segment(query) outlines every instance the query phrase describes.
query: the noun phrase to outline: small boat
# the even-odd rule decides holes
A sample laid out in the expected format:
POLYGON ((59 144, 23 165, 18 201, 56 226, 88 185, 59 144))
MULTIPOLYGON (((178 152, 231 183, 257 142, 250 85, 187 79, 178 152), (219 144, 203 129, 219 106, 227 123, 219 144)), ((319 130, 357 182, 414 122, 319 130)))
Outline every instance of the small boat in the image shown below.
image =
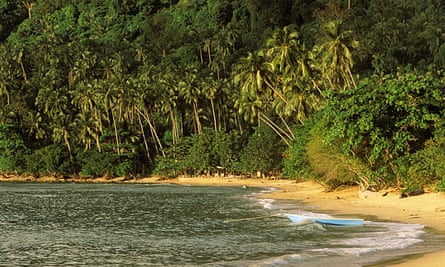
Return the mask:
POLYGON ((364 221, 363 219, 357 219, 326 217, 314 217, 302 215, 294 214, 289 214, 285 213, 287 214, 282 214, 293 222, 297 223, 314 222, 322 224, 340 226, 359 226, 363 225, 364 221))

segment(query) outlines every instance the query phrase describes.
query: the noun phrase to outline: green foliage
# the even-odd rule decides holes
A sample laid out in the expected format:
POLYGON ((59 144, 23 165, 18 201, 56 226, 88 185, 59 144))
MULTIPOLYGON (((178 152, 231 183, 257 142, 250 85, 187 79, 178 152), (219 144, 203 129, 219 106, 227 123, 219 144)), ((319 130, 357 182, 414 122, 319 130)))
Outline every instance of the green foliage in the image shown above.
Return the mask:
POLYGON ((283 168, 282 176, 294 179, 304 178, 309 176, 311 169, 310 163, 306 153, 307 153, 307 144, 309 140, 310 134, 310 125, 299 126, 294 132, 295 137, 292 141, 291 145, 287 148, 283 162, 284 167, 283 168))
POLYGON ((0 127, 0 173, 6 173, 19 172, 23 171, 25 163, 25 155, 29 152, 21 136, 15 132, 13 126, 9 125, 2 124, 0 127))
POLYGON ((115 175, 123 177, 123 176, 127 176, 133 172, 134 168, 134 162, 130 159, 124 159, 124 160, 119 162, 114 168, 114 173, 115 175))
POLYGON ((71 161, 70 155, 66 148, 60 145, 52 144, 39 149, 35 150, 30 154, 26 156, 26 171, 32 173, 40 175, 50 175, 69 174, 73 174, 76 172, 67 172, 71 170, 68 167, 71 161))
POLYGON ((443 178, 437 182, 436 187, 436 191, 439 192, 445 192, 445 178, 443 178))
POLYGON ((236 148, 240 138, 235 134, 231 133, 217 132, 206 127, 201 135, 196 134, 189 137, 185 137, 177 144, 165 150, 166 157, 159 157, 154 172, 158 174, 173 176, 181 174, 196 175, 205 174, 209 174, 217 170, 217 168, 221 167, 229 171, 236 171, 239 155, 238 156, 236 148))
POLYGON ((79 163, 81 169, 79 175, 86 177, 91 177, 112 176, 113 174, 113 170, 115 158, 114 154, 106 153, 101 153, 96 150, 90 150, 77 154, 76 159, 79 163))
POLYGON ((341 143, 326 143, 325 138, 327 130, 322 119, 321 113, 315 119, 309 133, 305 154, 308 160, 311 170, 310 174, 318 181, 326 185, 331 189, 334 189, 339 186, 345 184, 360 184, 366 188, 374 184, 373 178, 369 177, 369 170, 364 165, 361 160, 351 155, 345 155, 341 150, 341 143))
POLYGON ((401 176, 404 188, 411 188, 418 189, 425 186, 432 186, 439 180, 438 184, 445 178, 445 169, 443 165, 445 161, 445 137, 436 137, 425 142, 425 147, 416 152, 397 161, 397 166, 401 176))
POLYGON ((105 176, 109 177, 118 176, 125 176, 132 175, 134 170, 134 161, 133 156, 129 154, 125 154, 119 155, 113 153, 107 152, 100 152, 94 149, 82 152, 77 155, 76 158, 80 168, 79 175, 86 177, 100 177, 105 176))
POLYGON ((357 156, 365 161, 369 162, 370 167, 375 170, 383 169, 386 178, 395 177, 394 161, 398 158, 414 153, 423 147, 425 141, 432 137, 435 130, 435 123, 439 120, 444 109, 443 100, 445 96, 445 84, 440 80, 428 74, 423 75, 411 71, 387 77, 382 81, 371 79, 363 80, 357 88, 333 95, 327 107, 325 120, 329 122, 327 140, 332 143, 340 140, 343 144, 343 151, 357 156))
MULTIPOLYGON (((353 160, 368 161, 376 175, 363 174, 371 181, 378 181, 381 176, 391 174, 399 179, 404 165, 393 163, 398 158, 416 153, 406 164, 406 171, 417 169, 429 173, 438 171, 423 161, 428 157, 440 159, 439 151, 424 145, 439 128, 433 124, 442 116, 443 88, 440 76, 444 65, 445 43, 445 10, 440 1, 385 1, 350 1, 350 7, 343 1, 273 1, 257 0, 241 1, 213 0, 63 1, 56 0, 38 1, 0 0, 0 122, 15 125, 0 140, 1 172, 21 171, 27 151, 25 144, 33 143, 26 167, 33 172, 78 173, 81 167, 83 175, 126 175, 148 169, 155 162, 157 170, 173 175, 211 173, 217 165, 231 172, 252 172, 254 168, 265 172, 282 168, 281 144, 270 148, 266 142, 280 143, 271 137, 279 133, 289 146, 283 174, 297 177, 310 170, 323 177, 331 172, 338 155, 336 146, 331 159, 328 147, 314 147, 323 144, 321 136, 307 133, 305 127, 295 133, 291 131, 294 126, 304 122, 322 106, 330 88, 353 88, 360 80, 360 87, 334 96, 327 105, 331 123, 328 138, 332 142, 345 144, 344 150, 354 155, 353 160), (270 136, 253 131, 260 121, 276 131, 270 136), (322 167, 323 155, 333 163, 322 167), (372 73, 379 78, 368 78, 372 73)), ((335 178, 349 180, 348 168, 336 168, 335 178)), ((343 160, 349 166, 351 158, 346 156, 343 160)))
POLYGON ((177 143, 170 146, 164 150, 164 155, 157 155, 156 159, 155 166, 153 173, 159 175, 165 175, 173 177, 177 176, 181 174, 187 174, 190 170, 188 165, 185 160, 192 145, 190 136, 186 138, 183 138, 177 143))
POLYGON ((241 162, 242 170, 246 173, 254 174, 259 171, 264 175, 269 175, 269 173, 275 173, 281 170, 282 166, 282 155, 285 149, 284 145, 274 132, 269 127, 261 126, 256 129, 254 134, 250 136, 248 142, 241 152, 241 162))

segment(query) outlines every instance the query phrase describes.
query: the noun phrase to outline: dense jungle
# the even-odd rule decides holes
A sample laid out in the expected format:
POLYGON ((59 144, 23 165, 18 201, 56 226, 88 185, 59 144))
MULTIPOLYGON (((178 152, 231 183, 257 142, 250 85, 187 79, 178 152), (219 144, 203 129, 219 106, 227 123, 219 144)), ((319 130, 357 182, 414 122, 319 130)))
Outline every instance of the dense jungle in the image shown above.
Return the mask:
POLYGON ((364 190, 393 186, 409 191, 429 186, 445 191, 445 14, 445 2, 436 0, 188 0, 0 0, 0 174, 5 175, 49 175, 83 177, 116 176, 135 177, 149 176, 208 175, 277 176, 292 179, 314 179, 332 188, 344 184, 360 184, 364 190))

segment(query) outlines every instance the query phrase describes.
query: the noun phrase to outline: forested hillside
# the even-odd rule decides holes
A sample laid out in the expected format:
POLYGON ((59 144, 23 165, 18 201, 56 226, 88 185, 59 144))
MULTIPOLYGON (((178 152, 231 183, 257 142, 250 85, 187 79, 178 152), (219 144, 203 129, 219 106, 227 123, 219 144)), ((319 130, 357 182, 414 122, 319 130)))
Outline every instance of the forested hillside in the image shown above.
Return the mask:
POLYGON ((314 178, 333 186, 344 183, 360 183, 364 188, 397 185, 409 191, 429 184, 445 191, 445 90, 445 4, 438 0, 238 0, 33 0, 0 0, 0 172, 4 174, 97 176, 192 175, 216 173, 278 175, 291 178, 314 178))

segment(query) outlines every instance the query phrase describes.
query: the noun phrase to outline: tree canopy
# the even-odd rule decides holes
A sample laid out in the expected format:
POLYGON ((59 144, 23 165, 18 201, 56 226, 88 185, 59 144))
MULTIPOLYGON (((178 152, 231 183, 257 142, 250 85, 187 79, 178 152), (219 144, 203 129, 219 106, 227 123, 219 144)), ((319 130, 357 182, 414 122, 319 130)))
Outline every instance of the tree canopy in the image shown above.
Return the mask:
POLYGON ((317 175, 308 150, 321 135, 325 146, 341 147, 345 156, 360 162, 361 170, 351 163, 347 166, 355 175, 355 182, 418 186, 442 180, 441 172, 424 162, 428 153, 431 161, 443 158, 443 149, 445 38, 445 7, 441 1, 405 0, 384 1, 296 0, 291 1, 235 0, 103 0, 99 1, 69 0, 0 0, 0 172, 7 173, 55 174, 95 176, 106 175, 149 175, 210 174, 223 168, 227 173, 246 174, 260 171, 265 175, 275 173, 317 175), (423 178, 416 177, 414 170, 421 170, 423 178))

